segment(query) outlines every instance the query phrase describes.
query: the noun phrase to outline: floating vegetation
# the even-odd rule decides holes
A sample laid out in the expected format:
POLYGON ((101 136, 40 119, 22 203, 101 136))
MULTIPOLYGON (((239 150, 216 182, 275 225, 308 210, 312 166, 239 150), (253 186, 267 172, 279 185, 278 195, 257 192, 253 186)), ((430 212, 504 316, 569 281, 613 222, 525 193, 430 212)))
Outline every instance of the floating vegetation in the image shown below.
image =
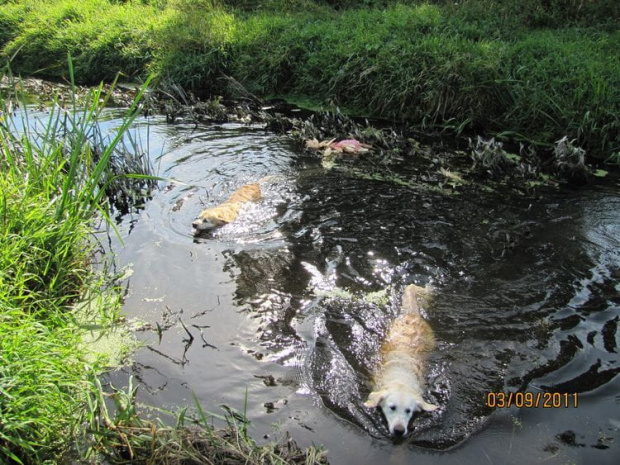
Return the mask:
POLYGON ((337 159, 342 158, 347 155, 351 156, 355 156, 362 153, 366 153, 373 149, 371 145, 362 143, 354 139, 345 139, 337 142, 333 139, 321 141, 320 142, 315 138, 306 140, 305 145, 306 149, 314 150, 321 153, 323 168, 330 169, 335 166, 337 159))
MULTIPOLYGON (((155 110, 165 115, 167 123, 174 123, 181 122, 199 124, 234 122, 247 124, 254 123, 273 123, 279 117, 275 115, 271 116, 265 111, 273 108, 270 105, 243 90, 243 86, 231 78, 225 76, 221 78, 230 84, 226 89, 229 99, 217 95, 204 100, 185 90, 178 84, 167 79, 160 83, 150 96, 149 105, 149 111, 155 110)), ((289 122, 286 130, 292 128, 289 122)))
MULTIPOLYGON (((17 81, 12 75, 5 75, 0 78, 0 92, 5 98, 18 100, 31 99, 29 103, 39 104, 42 109, 55 102, 62 105, 67 105, 74 102, 80 105, 92 104, 91 98, 93 86, 84 86, 62 82, 52 82, 33 77, 21 78, 17 81)), ((107 107, 130 108, 141 89, 139 85, 115 83, 102 84, 101 103, 107 107)))
POLYGON ((413 186, 422 186, 452 194, 467 189, 493 190, 493 184, 519 191, 528 191, 539 186, 557 186, 559 182, 572 183, 584 182, 590 173, 600 177, 607 173, 603 170, 594 170, 585 163, 585 152, 577 148, 565 138, 559 141, 554 149, 545 150, 532 144, 521 143, 510 151, 501 140, 479 136, 468 139, 469 151, 458 149, 459 141, 450 141, 447 146, 441 135, 435 137, 415 132, 403 126, 386 126, 387 122, 349 117, 336 108, 326 111, 310 112, 298 109, 281 100, 263 101, 245 90, 240 83, 229 78, 234 82, 235 95, 241 96, 239 100, 224 99, 219 96, 205 103, 185 92, 177 85, 169 86, 178 97, 174 99, 174 105, 170 106, 171 91, 153 94, 165 97, 159 105, 170 123, 182 117, 184 121, 197 123, 216 122, 238 122, 248 124, 261 124, 267 129, 280 134, 292 136, 301 149, 318 156, 324 169, 343 169, 355 176, 413 186), (409 179, 394 175, 391 166, 406 163, 415 174, 409 179))

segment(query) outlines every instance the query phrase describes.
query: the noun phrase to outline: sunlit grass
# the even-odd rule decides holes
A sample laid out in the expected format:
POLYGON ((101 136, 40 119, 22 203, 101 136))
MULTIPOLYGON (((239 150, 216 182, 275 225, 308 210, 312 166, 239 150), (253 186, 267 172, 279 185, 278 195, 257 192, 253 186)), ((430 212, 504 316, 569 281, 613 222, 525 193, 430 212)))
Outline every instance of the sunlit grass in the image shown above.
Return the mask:
POLYGON ((86 367, 76 349, 78 338, 69 326, 62 327, 59 323, 60 318, 55 318, 55 325, 48 325, 35 316, 28 315, 21 310, 8 308, 3 298, 0 325, 0 396, 2 400, 2 410, 0 414, 0 460, 5 461, 13 460, 33 463, 51 457, 68 444, 80 422, 80 410, 75 407, 86 401, 84 394, 88 389, 86 367))
POLYGON ((119 71, 127 78, 139 75, 144 76, 144 70, 152 55, 152 43, 148 36, 157 17, 157 9, 139 2, 111 2, 107 0, 26 0, 14 3, 3 4, 0 13, 0 24, 6 28, 0 35, 5 56, 16 61, 13 67, 25 73, 67 77, 65 54, 71 53, 74 58, 74 68, 81 81, 94 85, 103 79, 113 80, 119 71))
MULTIPOLYGON (((79 106, 75 100, 64 106, 55 101, 43 123, 38 125, 29 119, 25 105, 16 98, 18 85, 14 84, 13 95, 3 101, 0 137, 0 462, 36 463, 52 458, 73 440, 83 418, 88 393, 92 388, 91 379, 106 361, 91 353, 83 346, 74 307, 85 299, 94 299, 93 293, 101 295, 106 286, 92 269, 94 245, 91 235, 95 216, 107 216, 106 185, 114 179, 110 172, 112 155, 136 114, 134 107, 107 145, 98 144, 92 137, 94 127, 106 101, 101 86, 94 89, 79 106)), ((106 305, 92 309, 100 326, 109 326, 119 319, 119 299, 100 299, 106 305)))
POLYGON ((318 106, 336 105, 352 113, 390 118, 424 128, 448 128, 457 132, 504 133, 549 145, 565 135, 602 159, 620 149, 620 85, 620 36, 617 32, 620 8, 615 0, 537 2, 533 0, 472 0, 464 2, 411 0, 399 2, 382 1, 240 0, 161 0, 120 2, 108 0, 46 0, 42 8, 33 0, 19 0, 0 9, 0 41, 5 52, 23 72, 59 77, 64 73, 62 65, 67 49, 73 53, 80 78, 89 83, 121 73, 130 78, 153 72, 160 78, 171 81, 198 95, 223 95, 227 90, 224 75, 233 77, 255 95, 302 98, 318 106))

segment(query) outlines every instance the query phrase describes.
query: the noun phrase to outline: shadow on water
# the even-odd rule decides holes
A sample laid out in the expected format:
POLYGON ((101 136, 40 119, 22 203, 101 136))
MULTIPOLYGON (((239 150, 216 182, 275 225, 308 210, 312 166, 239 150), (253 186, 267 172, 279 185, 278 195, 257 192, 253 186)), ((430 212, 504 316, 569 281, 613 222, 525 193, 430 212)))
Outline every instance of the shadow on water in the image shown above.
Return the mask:
MULTIPOLYGON (((170 150, 154 161, 160 175, 175 180, 162 186, 141 214, 123 220, 124 247, 116 246, 121 264, 133 264, 125 311, 160 330, 141 333, 149 346, 137 354, 133 365, 114 376, 134 375, 143 383, 142 400, 169 408, 192 403, 193 393, 207 408, 224 403, 239 408, 248 389, 249 417, 260 434, 271 434, 271 424, 278 423, 298 440, 325 444, 334 463, 399 463, 415 459, 424 463, 483 461, 494 463, 564 463, 568 460, 611 464, 618 455, 620 419, 618 333, 620 298, 620 198, 617 186, 571 192, 553 191, 529 197, 477 191, 462 196, 362 179, 345 169, 323 170, 318 160, 294 149, 289 142, 257 128, 229 125, 197 129, 179 126, 150 129, 168 140, 170 150), (441 407, 414 420, 414 432, 403 444, 393 445, 379 414, 361 406, 370 390, 370 373, 388 322, 397 315, 400 290, 406 283, 431 284, 436 292, 426 311, 439 345, 431 357, 426 398, 441 407), (222 202, 237 186, 266 177, 263 201, 243 208, 239 220, 202 239, 192 237, 191 221, 201 209, 222 202), (493 408, 487 405, 487 393, 568 393, 569 408, 493 408)), ((408 167, 391 167, 406 178, 408 167)))

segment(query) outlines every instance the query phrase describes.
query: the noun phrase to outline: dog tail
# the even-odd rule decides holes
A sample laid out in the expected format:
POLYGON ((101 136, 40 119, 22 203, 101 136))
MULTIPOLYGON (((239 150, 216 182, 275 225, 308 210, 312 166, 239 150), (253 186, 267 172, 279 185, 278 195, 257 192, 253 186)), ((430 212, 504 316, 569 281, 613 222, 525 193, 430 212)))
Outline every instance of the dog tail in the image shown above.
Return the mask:
POLYGON ((411 285, 406 286, 403 292, 402 303, 402 312, 405 314, 411 313, 416 314, 420 314, 420 309, 419 304, 420 300, 424 301, 428 299, 429 295, 429 287, 421 287, 413 284, 409 284, 411 285))

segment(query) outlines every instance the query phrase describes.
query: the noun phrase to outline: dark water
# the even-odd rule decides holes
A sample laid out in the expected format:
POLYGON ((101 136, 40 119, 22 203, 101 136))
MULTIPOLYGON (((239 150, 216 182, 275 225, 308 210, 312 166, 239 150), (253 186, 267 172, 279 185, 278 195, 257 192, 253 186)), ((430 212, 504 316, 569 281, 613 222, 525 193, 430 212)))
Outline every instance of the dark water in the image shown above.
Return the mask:
MULTIPOLYGON (((493 193, 451 195, 429 186, 414 188, 355 177, 350 169, 324 170, 317 158, 301 153, 286 140, 256 128, 232 125, 206 127, 150 125, 153 162, 160 175, 176 181, 163 183, 143 212, 126 216, 120 226, 125 246, 114 245, 120 265, 132 267, 125 307, 128 316, 165 329, 160 339, 154 330, 139 333, 150 344, 136 354, 133 364, 113 376, 119 383, 130 374, 140 380, 140 401, 172 409, 193 404, 194 394, 205 409, 218 413, 221 403, 243 410, 245 394, 254 438, 275 437, 273 425, 290 432, 301 445, 324 444, 333 463, 616 463, 620 455, 620 366, 618 362, 618 322, 620 310, 620 190, 618 184, 572 191, 550 191, 530 196, 493 193), (397 315, 400 290, 410 282, 434 287, 434 297, 426 312, 439 344, 430 361, 427 399, 441 408, 416 419, 413 434, 403 443, 393 444, 379 415, 361 406, 370 389, 370 371, 387 323, 397 315), (239 219, 208 238, 193 239, 190 223, 201 209, 224 200, 236 187, 266 177, 264 200, 243 210, 239 219), (491 408, 485 404, 487 393, 565 394, 559 408, 491 408)), ((390 168, 391 172, 406 177, 416 172, 415 160, 390 168)))

